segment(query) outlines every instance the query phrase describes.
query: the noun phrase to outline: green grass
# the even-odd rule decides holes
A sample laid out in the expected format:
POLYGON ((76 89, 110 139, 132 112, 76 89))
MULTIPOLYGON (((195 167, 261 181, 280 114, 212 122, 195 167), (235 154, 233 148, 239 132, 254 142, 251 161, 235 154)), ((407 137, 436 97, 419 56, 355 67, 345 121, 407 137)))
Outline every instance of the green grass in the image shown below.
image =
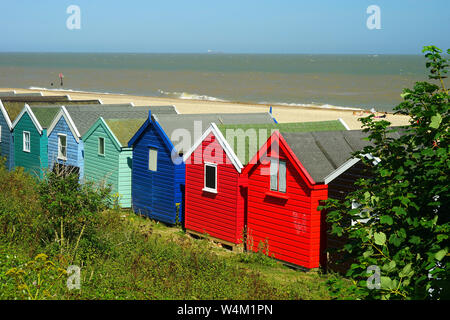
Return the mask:
POLYGON ((49 218, 40 210, 37 192, 37 182, 19 170, 11 173, 0 167, 0 180, 10 182, 0 186, 0 299, 26 299, 33 297, 40 299, 259 299, 331 299, 326 282, 332 277, 316 271, 306 272, 289 268, 260 253, 236 253, 225 249, 210 241, 194 239, 187 235, 179 227, 171 227, 137 215, 130 211, 111 209, 98 213, 94 222, 79 239, 63 246, 52 237, 48 238, 48 225, 44 220, 49 218), (67 276, 62 272, 70 265, 78 265, 81 269, 81 289, 69 291, 66 286, 67 276), (23 271, 21 280, 12 276, 10 269, 23 271), (44 258, 36 259, 37 254, 46 254, 44 258), (52 268, 40 268, 44 264, 52 268), (42 282, 39 288, 35 284, 42 282))

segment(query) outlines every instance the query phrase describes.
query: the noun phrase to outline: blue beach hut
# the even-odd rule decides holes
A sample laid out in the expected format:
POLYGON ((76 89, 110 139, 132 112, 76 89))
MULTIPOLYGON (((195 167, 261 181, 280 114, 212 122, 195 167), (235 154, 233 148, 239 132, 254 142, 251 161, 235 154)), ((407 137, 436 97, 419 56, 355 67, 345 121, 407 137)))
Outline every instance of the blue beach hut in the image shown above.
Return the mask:
POLYGON ((145 118, 150 108, 158 112, 170 114, 176 114, 177 112, 173 106, 136 107, 131 104, 118 104, 108 105, 104 104, 102 105, 80 105, 62 106, 60 111, 49 127, 47 132, 48 140, 48 159, 49 169, 53 169, 55 164, 76 168, 79 174, 81 180, 84 176, 84 158, 85 160, 83 136, 94 124, 100 117, 107 119, 145 118))
POLYGON ((268 113, 241 113, 237 114, 213 114, 149 115, 149 117, 129 142, 128 146, 133 148, 132 185, 132 206, 134 211, 160 221, 170 224, 175 224, 183 220, 183 210, 185 175, 185 165, 182 160, 182 154, 188 151, 195 142, 209 126, 211 122, 226 124, 255 124, 274 123, 273 117, 268 113))

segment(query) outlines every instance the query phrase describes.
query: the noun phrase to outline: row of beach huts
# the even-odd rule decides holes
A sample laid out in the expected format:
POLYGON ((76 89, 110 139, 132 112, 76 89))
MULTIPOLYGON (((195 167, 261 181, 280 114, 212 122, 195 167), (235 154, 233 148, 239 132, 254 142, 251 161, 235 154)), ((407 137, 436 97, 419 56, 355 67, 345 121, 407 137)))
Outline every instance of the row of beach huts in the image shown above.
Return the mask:
POLYGON ((298 123, 278 123, 270 113, 179 114, 174 106, 135 106, 131 104, 103 104, 101 100, 73 100, 67 95, 47 96, 40 94, 18 94, 14 92, 0 92, 0 155, 6 159, 6 165, 10 170, 20 166, 42 180, 46 171, 63 167, 79 174, 80 182, 90 180, 110 184, 123 208, 132 208, 135 212, 171 225, 179 223, 191 234, 210 237, 233 248, 257 251, 262 247, 271 256, 286 263, 308 269, 316 268, 328 261, 323 249, 332 244, 326 233, 325 213, 317 210, 319 203, 329 197, 341 198, 354 188, 354 183, 364 172, 361 162, 351 154, 369 144, 361 130, 350 130, 342 120, 298 123))

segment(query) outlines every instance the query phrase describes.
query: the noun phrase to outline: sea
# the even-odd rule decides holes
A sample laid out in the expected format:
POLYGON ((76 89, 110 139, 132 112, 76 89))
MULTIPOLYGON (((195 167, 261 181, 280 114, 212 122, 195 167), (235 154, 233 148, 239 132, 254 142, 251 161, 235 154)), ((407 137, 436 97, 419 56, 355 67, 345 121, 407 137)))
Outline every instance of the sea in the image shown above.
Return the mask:
POLYGON ((374 109, 378 111, 390 111, 403 100, 400 96, 403 88, 412 88, 415 82, 427 80, 424 56, 417 55, 333 55, 301 54, 233 54, 218 53, 202 54, 155 54, 133 53, 0 53, 0 87, 62 90, 148 96, 198 100, 223 101, 296 106, 320 106, 324 108, 351 108, 374 109), (63 85, 60 84, 59 73, 63 73, 63 85))

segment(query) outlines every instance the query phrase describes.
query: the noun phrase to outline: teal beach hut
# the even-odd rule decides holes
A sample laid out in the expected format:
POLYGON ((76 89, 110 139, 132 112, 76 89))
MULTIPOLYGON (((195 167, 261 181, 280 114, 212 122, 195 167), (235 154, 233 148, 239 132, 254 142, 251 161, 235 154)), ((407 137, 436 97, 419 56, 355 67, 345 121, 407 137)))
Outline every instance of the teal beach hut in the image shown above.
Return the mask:
POLYGON ((85 179, 111 185, 112 189, 112 193, 117 194, 119 199, 119 205, 124 208, 131 207, 131 181, 132 159, 132 148, 127 146, 127 143, 143 124, 146 120, 146 116, 139 119, 105 119, 101 116, 88 131, 83 136, 85 158, 84 161, 84 171, 85 179))
POLYGON ((12 125, 14 146, 14 167, 23 167, 28 172, 33 174, 42 179, 48 167, 48 145, 47 130, 46 130, 60 109, 59 107, 44 108, 36 107, 30 107, 27 103, 17 117, 12 125))

